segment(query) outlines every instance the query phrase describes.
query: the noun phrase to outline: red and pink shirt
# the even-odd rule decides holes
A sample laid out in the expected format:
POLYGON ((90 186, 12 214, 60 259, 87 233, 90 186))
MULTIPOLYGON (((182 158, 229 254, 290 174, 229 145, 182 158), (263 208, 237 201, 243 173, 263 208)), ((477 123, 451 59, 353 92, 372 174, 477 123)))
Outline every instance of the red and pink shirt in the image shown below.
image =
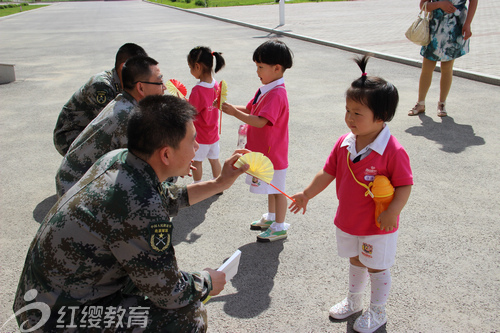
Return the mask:
POLYGON ((270 159, 273 164, 275 170, 282 170, 288 168, 288 155, 289 133, 288 129, 289 113, 289 107, 287 95, 283 79, 280 79, 261 87, 254 97, 246 106, 252 115, 263 117, 269 121, 261 129, 253 126, 248 126, 247 139, 246 148, 252 151, 261 152, 270 159), (262 92, 255 104, 253 102, 259 91, 262 92))
MULTIPOLYGON (((397 228, 390 232, 383 231, 376 227, 374 218, 375 206, 374 200, 369 195, 365 196, 366 189, 355 181, 348 167, 348 163, 358 181, 367 185, 374 179, 375 175, 383 175, 387 177, 394 187, 413 185, 413 178, 409 158, 406 152, 396 139, 391 135, 382 154, 373 151, 357 163, 353 163, 348 157, 348 147, 342 144, 347 134, 339 138, 325 164, 323 170, 336 178, 336 191, 339 202, 334 222, 339 229, 351 235, 362 236, 391 233, 395 232, 397 228)), ((399 226, 399 215, 398 217, 398 228, 399 226)))
POLYGON ((194 86, 189 97, 189 103, 197 109, 198 113, 194 122, 197 133, 196 140, 199 144, 212 144, 219 141, 219 109, 212 104, 217 97, 217 92, 219 85, 217 81, 213 79, 212 83, 200 82, 194 86))

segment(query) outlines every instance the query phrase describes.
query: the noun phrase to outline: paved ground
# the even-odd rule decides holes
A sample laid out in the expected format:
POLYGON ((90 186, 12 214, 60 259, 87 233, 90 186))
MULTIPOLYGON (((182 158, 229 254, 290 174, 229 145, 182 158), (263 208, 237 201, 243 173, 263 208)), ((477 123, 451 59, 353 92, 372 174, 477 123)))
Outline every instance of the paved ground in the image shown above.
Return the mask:
MULTIPOLYGON (((247 103, 259 85, 251 58, 253 50, 268 37, 268 33, 168 8, 135 1, 62 3, 0 20, 0 62, 16 64, 17 82, 0 86, 0 217, 0 281, 0 327, 12 314, 11 305, 27 249, 42 219, 54 201, 54 176, 61 159, 52 144, 52 131, 60 109, 73 92, 94 73, 112 67, 116 49, 125 42, 139 43, 158 61, 166 77, 178 79, 190 88, 195 84, 184 59, 193 46, 204 44, 224 53, 228 66, 216 76, 229 82, 229 101, 236 104, 247 103)), ((498 86, 456 77, 448 100, 449 118, 439 119, 433 110, 438 94, 438 74, 434 79, 428 99, 430 112, 419 117, 408 118, 406 111, 414 104, 419 73, 419 68, 373 58, 368 65, 368 74, 382 76, 396 85, 400 93, 398 114, 390 124, 391 131, 406 148, 410 156, 416 181, 409 203, 403 212, 397 260, 392 270, 393 286, 388 306, 389 322, 378 332, 499 332, 500 288, 499 242, 498 155, 500 140, 497 124, 500 120, 498 86)), ((335 322, 328 319, 328 308, 344 297, 347 289, 347 261, 337 257, 332 221, 337 204, 333 185, 313 200, 306 215, 286 217, 292 225, 288 241, 269 244, 255 243, 255 234, 247 225, 265 211, 265 197, 249 194, 242 178, 222 196, 207 200, 184 211, 176 218, 174 240, 180 266, 187 270, 218 266, 238 248, 243 252, 239 273, 219 297, 213 298, 207 306, 210 318, 209 332, 352 332, 353 319, 335 322)), ((287 193, 292 194, 303 189, 322 166, 336 138, 347 131, 343 119, 346 87, 360 74, 349 52, 288 37, 282 37, 295 53, 295 65, 285 74, 291 107, 290 130, 290 166, 287 181, 287 193)), ((287 7, 286 29, 296 8, 311 21, 296 26, 322 23, 315 33, 296 30, 323 39, 322 33, 333 30, 334 21, 320 15, 328 10, 338 11, 350 4, 360 10, 346 24, 352 24, 371 0, 345 3, 311 3, 287 7)), ((221 158, 227 158, 236 145, 238 121, 223 117, 221 158)), ((275 5, 256 17, 268 15, 269 28, 279 21, 275 5)), ((380 5, 374 14, 383 17, 385 12, 384 1, 372 0, 380 5)), ((17 328, 10 321, 0 331, 13 332, 17 328)), ((251 20, 254 15, 251 8, 240 9, 251 20)), ((367 25, 366 35, 372 28, 361 19, 357 26, 367 25)), ((487 3, 495 7, 494 1, 483 0, 480 4, 487 3)))
MULTIPOLYGON (((372 0, 368 1, 314 2, 300 4, 285 4, 285 25, 280 28, 279 6, 270 6, 224 7, 199 8, 198 12, 240 22, 295 35, 321 43, 331 44, 342 48, 373 52, 382 57, 416 64, 421 63, 420 47, 406 40, 404 33, 418 13, 419 0, 372 0)), ((500 33, 498 29, 500 22, 500 2, 493 0, 481 0, 472 25, 473 37, 471 41, 471 53, 455 61, 456 73, 472 76, 476 72, 500 85, 500 63, 495 56, 500 44, 500 33)))

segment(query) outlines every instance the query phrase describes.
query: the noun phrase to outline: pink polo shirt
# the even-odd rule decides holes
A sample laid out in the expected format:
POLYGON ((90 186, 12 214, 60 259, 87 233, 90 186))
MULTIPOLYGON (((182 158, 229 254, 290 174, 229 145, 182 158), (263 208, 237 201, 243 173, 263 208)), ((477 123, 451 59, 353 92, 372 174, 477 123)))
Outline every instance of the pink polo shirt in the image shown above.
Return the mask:
MULTIPOLYGON (((323 170, 336 178, 336 191, 339 202, 334 222, 337 227, 348 234, 362 236, 392 233, 398 229, 389 232, 383 231, 376 227, 374 218, 375 204, 371 196, 365 196, 366 189, 355 181, 347 165, 347 146, 341 146, 347 133, 338 140, 326 162, 323 170)), ((368 185, 373 179, 375 175, 386 175, 394 187, 409 185, 413 185, 413 179, 408 154, 395 138, 391 135, 382 155, 374 151, 356 164, 349 160, 349 164, 357 180, 368 185)), ((399 226, 399 215, 398 217, 398 228, 399 226)))
POLYGON ((262 94, 256 104, 253 104, 254 97, 247 105, 246 108, 251 111, 250 114, 262 117, 268 120, 267 124, 260 128, 249 126, 248 127, 246 148, 253 151, 262 153, 268 157, 273 164, 275 170, 280 170, 288 168, 288 154, 289 134, 288 130, 289 108, 286 89, 284 83, 277 85, 268 91, 262 94))
POLYGON ((189 103, 193 105, 197 109, 198 113, 194 122, 197 134, 196 141, 200 144, 212 144, 219 141, 219 109, 213 106, 213 103, 216 98, 216 92, 219 86, 217 81, 213 79, 212 83, 200 82, 194 86, 189 97, 189 103))

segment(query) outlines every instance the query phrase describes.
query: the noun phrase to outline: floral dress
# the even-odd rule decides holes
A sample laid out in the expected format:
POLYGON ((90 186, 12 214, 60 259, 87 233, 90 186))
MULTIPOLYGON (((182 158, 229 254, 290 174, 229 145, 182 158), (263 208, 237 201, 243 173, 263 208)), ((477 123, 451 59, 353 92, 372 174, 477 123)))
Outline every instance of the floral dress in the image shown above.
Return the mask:
POLYGON ((432 61, 449 61, 457 58, 469 52, 469 40, 464 40, 462 34, 462 29, 467 16, 467 8, 465 5, 467 0, 450 0, 457 9, 455 13, 447 14, 442 9, 437 9, 432 12, 432 18, 429 23, 430 34, 431 40, 428 46, 422 46, 420 54, 424 57, 432 61))

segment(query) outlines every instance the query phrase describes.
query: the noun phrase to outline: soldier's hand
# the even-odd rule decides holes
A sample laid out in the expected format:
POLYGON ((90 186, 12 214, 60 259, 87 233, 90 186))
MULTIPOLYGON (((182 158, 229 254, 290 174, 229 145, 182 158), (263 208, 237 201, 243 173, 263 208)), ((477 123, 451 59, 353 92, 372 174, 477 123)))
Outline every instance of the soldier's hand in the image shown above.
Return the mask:
POLYGON ((225 161, 222 169, 221 174, 217 179, 217 183, 218 182, 224 185, 224 188, 229 188, 239 176, 248 170, 249 165, 245 165, 239 168, 234 168, 234 163, 242 156, 246 153, 249 153, 250 151, 246 149, 240 149, 235 151, 231 157, 225 161))
POLYGON ((204 270, 209 272, 210 275, 212 280, 212 289, 210 293, 208 295, 213 296, 217 295, 223 290, 226 283, 226 274, 223 272, 214 270, 209 268, 205 268, 204 270))

